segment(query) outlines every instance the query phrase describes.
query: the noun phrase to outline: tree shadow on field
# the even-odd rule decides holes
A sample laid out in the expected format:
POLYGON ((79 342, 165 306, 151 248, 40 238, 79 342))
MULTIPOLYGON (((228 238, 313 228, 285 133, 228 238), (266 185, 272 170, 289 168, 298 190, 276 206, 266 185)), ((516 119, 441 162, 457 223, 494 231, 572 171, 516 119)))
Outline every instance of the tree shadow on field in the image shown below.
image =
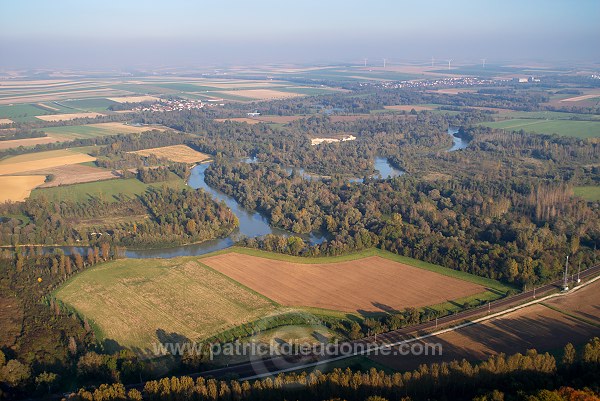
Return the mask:
POLYGON ((103 349, 107 352, 107 353, 112 354, 116 353, 126 348, 120 344, 115 340, 111 339, 104 339, 101 344, 103 349))
POLYGON ((313 331, 312 336, 314 338, 321 343, 327 343, 329 339, 327 337, 316 331, 313 331))
POLYGON ((486 287, 485 290, 492 293, 496 295, 502 296, 506 296, 506 292, 501 291, 493 288, 486 287))
POLYGON ((160 343, 165 344, 169 343, 174 344, 182 344, 191 343, 190 339, 183 335, 175 332, 168 333, 163 329, 156 329, 156 335, 160 343))
POLYGON ((399 310, 388 305, 378 302, 372 302, 372 305, 377 308, 384 312, 391 314, 396 314, 400 312, 399 310))
POLYGON ((377 311, 378 310, 370 310, 358 309, 357 312, 361 317, 361 319, 356 320, 356 316, 353 320, 359 322, 363 319, 370 318, 380 318, 388 315, 390 313, 389 312, 381 310, 377 311))

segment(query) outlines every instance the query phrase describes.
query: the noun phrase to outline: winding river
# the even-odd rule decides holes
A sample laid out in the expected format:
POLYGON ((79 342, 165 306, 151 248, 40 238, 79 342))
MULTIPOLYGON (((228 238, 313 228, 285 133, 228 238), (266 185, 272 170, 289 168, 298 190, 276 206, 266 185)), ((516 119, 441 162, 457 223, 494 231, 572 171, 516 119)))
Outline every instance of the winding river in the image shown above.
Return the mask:
MULTIPOLYGON (((152 258, 170 258, 182 256, 196 256, 224 249, 230 247, 241 238, 246 237, 252 238, 270 234, 282 235, 286 236, 292 233, 269 225, 267 218, 256 211, 250 211, 244 208, 233 198, 209 186, 205 181, 205 172, 211 163, 204 163, 194 167, 188 180, 188 185, 195 189, 201 188, 210 194, 217 201, 223 201, 239 219, 239 227, 226 238, 211 240, 197 244, 183 245, 170 248, 136 250, 128 249, 125 253, 126 257, 139 259, 152 258)), ((376 157, 374 161, 375 168, 379 173, 374 176, 385 179, 403 175, 405 172, 391 166, 386 158, 376 157)), ((456 136, 458 129, 450 127, 447 132, 455 139, 453 145, 449 152, 467 148, 468 142, 456 136)), ((312 233, 308 235, 301 235, 303 239, 312 245, 322 243, 327 237, 319 233, 312 233)), ((316 178, 306 173, 301 168, 298 172, 308 179, 316 178)), ((350 182, 362 182, 362 178, 352 178, 350 182)), ((67 252, 74 247, 59 247, 67 252)), ((248 163, 256 162, 250 158, 243 160, 248 163)), ((76 248, 83 252, 86 248, 76 248)), ((48 247, 49 252, 54 248, 48 247)))

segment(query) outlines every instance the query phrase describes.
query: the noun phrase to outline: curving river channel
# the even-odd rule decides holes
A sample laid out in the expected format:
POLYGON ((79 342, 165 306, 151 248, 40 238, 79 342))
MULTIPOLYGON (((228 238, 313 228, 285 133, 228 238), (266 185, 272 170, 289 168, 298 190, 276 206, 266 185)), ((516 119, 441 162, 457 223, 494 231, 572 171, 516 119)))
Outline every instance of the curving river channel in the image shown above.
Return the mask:
MULTIPOLYGON (((126 257, 139 259, 152 258, 170 258, 182 256, 196 256, 231 247, 235 242, 244 237, 259 237, 267 234, 292 235, 287 231, 271 226, 266 217, 255 211, 250 211, 244 208, 233 198, 209 186, 205 181, 205 172, 211 163, 204 163, 194 167, 188 180, 188 185, 195 189, 201 188, 210 194, 217 201, 223 201, 239 219, 239 227, 227 237, 203 242, 198 244, 182 245, 170 248, 134 250, 128 249, 125 253, 126 257)), ((374 161, 376 170, 380 173, 375 176, 386 179, 402 175, 406 172, 392 167, 386 158, 378 157, 374 161)), ((453 147, 448 151, 455 151, 468 147, 467 141, 454 135, 459 131, 450 126, 447 133, 454 138, 453 147)), ((303 239, 313 245, 323 242, 327 238, 321 233, 312 233, 308 235, 300 235, 303 239)), ((303 177, 310 179, 315 178, 299 170, 303 177)), ((350 182, 361 182, 363 179, 355 178, 350 182)), ((73 247, 59 247, 67 252, 73 247)), ((245 159, 246 162, 252 163, 253 159, 245 159)))

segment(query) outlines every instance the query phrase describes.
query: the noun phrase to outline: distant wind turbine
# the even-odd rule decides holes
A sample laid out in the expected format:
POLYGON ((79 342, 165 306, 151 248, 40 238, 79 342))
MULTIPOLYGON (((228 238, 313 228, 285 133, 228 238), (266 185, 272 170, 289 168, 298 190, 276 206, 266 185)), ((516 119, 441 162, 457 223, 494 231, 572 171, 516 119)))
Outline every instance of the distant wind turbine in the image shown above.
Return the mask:
POLYGON ((484 58, 480 60, 482 60, 482 67, 485 68, 486 59, 484 58))
POLYGON ((385 70, 386 66, 386 61, 387 61, 384 57, 383 62, 383 67, 385 70))
POLYGON ((451 65, 452 59, 451 59, 449 60, 448 61, 448 70, 450 70, 451 69, 451 65))
POLYGON ((368 66, 367 65, 367 58, 364 58, 364 67, 368 66))

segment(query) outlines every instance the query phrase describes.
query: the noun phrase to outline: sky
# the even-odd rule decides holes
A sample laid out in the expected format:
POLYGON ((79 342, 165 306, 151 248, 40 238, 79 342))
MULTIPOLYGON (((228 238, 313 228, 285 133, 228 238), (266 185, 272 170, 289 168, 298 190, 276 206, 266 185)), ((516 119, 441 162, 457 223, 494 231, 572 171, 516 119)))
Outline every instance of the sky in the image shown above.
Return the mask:
POLYGON ((134 68, 243 65, 270 63, 326 63, 356 62, 365 58, 384 58, 400 62, 451 58, 459 62, 487 58, 488 63, 514 61, 591 61, 600 62, 600 0, 502 0, 436 0, 420 1, 344 0, 252 1, 230 0, 0 0, 0 68, 134 68))

